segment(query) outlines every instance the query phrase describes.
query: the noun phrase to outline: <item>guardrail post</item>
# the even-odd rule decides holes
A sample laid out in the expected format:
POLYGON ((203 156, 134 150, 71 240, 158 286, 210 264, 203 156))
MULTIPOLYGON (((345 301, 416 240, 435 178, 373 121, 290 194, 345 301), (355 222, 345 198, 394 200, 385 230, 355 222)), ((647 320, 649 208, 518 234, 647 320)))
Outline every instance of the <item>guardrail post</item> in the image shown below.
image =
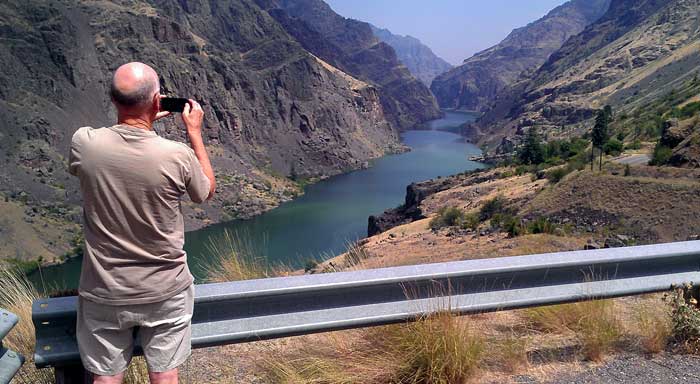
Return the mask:
POLYGON ((3 309, 0 309, 0 384, 9 384, 12 379, 17 373, 24 362, 24 357, 16 352, 4 348, 2 341, 4 338, 17 323, 19 319, 17 316, 3 309))
POLYGON ((92 383, 91 379, 91 375, 86 371, 82 365, 76 364, 77 365, 72 365, 57 367, 54 368, 56 384, 88 384, 92 383))

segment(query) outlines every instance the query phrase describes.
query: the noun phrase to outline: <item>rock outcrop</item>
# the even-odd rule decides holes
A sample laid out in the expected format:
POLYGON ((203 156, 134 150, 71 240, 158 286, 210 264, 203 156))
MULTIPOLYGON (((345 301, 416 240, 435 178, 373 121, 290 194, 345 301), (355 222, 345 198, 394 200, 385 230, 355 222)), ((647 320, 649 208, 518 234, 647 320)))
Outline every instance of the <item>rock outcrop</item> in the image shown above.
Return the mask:
POLYGON ((435 77, 448 71, 454 67, 450 64, 436 55, 429 47, 425 45, 417 38, 410 36, 402 36, 391 33, 388 29, 377 28, 371 25, 374 35, 380 40, 390 45, 395 51, 398 58, 409 70, 415 77, 429 87, 435 77))
POLYGON ((393 126, 401 130, 410 129, 421 123, 437 118, 442 114, 433 95, 427 87, 413 77, 409 71, 399 60, 393 48, 375 37, 369 24, 364 22, 345 18, 337 14, 322 0, 256 0, 265 9, 307 50, 323 60, 349 74, 378 88, 381 102, 385 115, 393 126))
POLYGON ((372 236, 386 231, 397 226, 425 218, 424 213, 421 208, 421 203, 427 198, 439 192, 460 186, 479 184, 498 177, 488 171, 488 169, 479 169, 461 174, 443 178, 439 178, 411 184, 406 187, 405 202, 401 206, 387 210, 379 215, 373 215, 368 218, 368 236, 372 236))
POLYGON ((572 0, 556 8, 540 19, 524 27, 513 30, 502 42, 465 60, 463 64, 435 78, 430 87, 442 108, 451 108, 484 112, 489 108, 504 89, 538 68, 571 37, 584 30, 584 28, 602 16, 608 8, 610 0, 572 0))
MULTIPOLYGON (((6 201, 26 208, 51 203, 66 204, 64 220, 79 217, 77 181, 67 175, 65 162, 72 134, 80 125, 102 126, 114 124, 116 115, 107 96, 112 71, 123 62, 136 60, 148 63, 160 72, 163 93, 187 96, 200 100, 205 110, 205 139, 217 172, 219 194, 211 204, 200 208, 184 204, 188 229, 235 217, 248 217, 271 208, 295 195, 300 189, 291 179, 321 178, 360 167, 367 160, 399 149, 398 131, 387 122, 381 94, 375 86, 355 78, 312 55, 272 17, 251 0, 153 1, 10 0, 0 3, 0 115, 0 192, 6 201)), ((185 141, 185 131, 176 117, 155 127, 162 136, 185 141)))

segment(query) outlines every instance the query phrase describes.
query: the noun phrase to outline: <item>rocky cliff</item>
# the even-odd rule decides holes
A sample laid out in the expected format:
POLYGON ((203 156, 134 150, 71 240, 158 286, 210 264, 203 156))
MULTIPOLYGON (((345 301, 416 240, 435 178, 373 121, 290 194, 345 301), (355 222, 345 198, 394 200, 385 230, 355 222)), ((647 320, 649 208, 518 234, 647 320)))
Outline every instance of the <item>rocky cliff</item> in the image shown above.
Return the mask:
MULTIPOLYGON (((697 11, 700 4, 699 0, 642 0, 613 0, 607 13, 580 33, 567 41, 561 49, 551 55, 547 62, 527 80, 516 85, 489 110, 479 121, 468 128, 467 132, 481 141, 495 146, 505 137, 517 137, 535 125, 550 138, 580 135, 590 130, 590 121, 598 108, 610 104, 619 116, 641 116, 662 102, 667 107, 676 107, 697 95, 696 86, 700 63, 700 15, 697 11)), ((665 111, 649 117, 659 119, 665 111)), ((631 131, 643 128, 638 126, 625 128, 631 131)), ((646 126, 646 121, 629 120, 646 126)))
POLYGON ((258 4, 265 9, 293 36, 310 52, 325 61, 347 73, 378 88, 381 102, 385 114, 394 127, 403 130, 412 128, 421 123, 439 117, 441 113, 435 99, 428 88, 412 76, 410 72, 399 60, 393 48, 375 37, 369 24, 364 22, 345 18, 337 14, 322 0, 257 0, 258 4))
MULTIPOLYGON (((185 204, 188 229, 234 217, 245 217, 265 211, 300 192, 295 180, 324 177, 359 167, 367 160, 395 150, 400 146, 397 131, 387 122, 378 88, 353 77, 310 54, 277 22, 251 0, 145 1, 11 0, 0 3, 0 127, 0 193, 4 197, 0 236, 2 256, 22 259, 61 254, 71 249, 69 240, 78 233, 74 226, 80 217, 77 181, 66 174, 66 160, 70 138, 77 127, 112 125, 116 116, 107 96, 112 71, 125 62, 136 60, 150 64, 161 74, 162 92, 199 99, 205 110, 205 137, 217 174, 219 193, 213 202, 201 208, 185 204), (32 239, 32 248, 16 239, 32 239)), ((161 135, 177 140, 185 140, 184 129, 175 117, 155 127, 161 135)))
POLYGON ((576 35, 588 25, 600 18, 608 8, 610 0, 572 0, 554 9, 542 18, 524 27, 513 30, 502 42, 465 60, 463 64, 437 77, 433 82, 431 88, 441 107, 478 111, 482 112, 489 109, 501 91, 525 75, 537 69, 572 36, 576 35))
POLYGON ((371 26, 374 34, 378 39, 392 47, 395 51, 398 58, 409 70, 415 77, 429 87, 435 77, 448 71, 453 68, 453 66, 435 54, 431 49, 416 38, 411 36, 402 36, 391 33, 388 29, 384 29, 371 26))

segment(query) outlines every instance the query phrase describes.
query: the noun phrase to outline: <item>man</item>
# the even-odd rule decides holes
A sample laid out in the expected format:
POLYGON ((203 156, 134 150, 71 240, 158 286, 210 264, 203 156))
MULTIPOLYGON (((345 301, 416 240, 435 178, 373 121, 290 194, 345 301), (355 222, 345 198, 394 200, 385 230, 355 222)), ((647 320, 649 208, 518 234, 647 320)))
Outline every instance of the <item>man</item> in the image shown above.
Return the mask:
POLYGON ((180 199, 186 192, 197 204, 210 199, 215 192, 215 177, 201 136, 203 110, 196 101, 190 99, 182 114, 191 146, 161 138, 152 129, 153 122, 170 114, 160 111, 160 92, 158 76, 152 68, 144 64, 133 62, 119 67, 114 75, 111 87, 111 97, 118 113, 118 122, 115 126, 96 129, 89 127, 80 128, 73 136, 70 155, 70 173, 79 177, 83 196, 85 247, 79 291, 77 338, 83 366, 94 375, 94 383, 120 383, 131 359, 135 334, 140 340, 149 369, 149 378, 152 384, 178 383, 178 366, 188 358, 191 348, 190 341, 194 289, 184 250, 184 223, 180 208, 180 199))

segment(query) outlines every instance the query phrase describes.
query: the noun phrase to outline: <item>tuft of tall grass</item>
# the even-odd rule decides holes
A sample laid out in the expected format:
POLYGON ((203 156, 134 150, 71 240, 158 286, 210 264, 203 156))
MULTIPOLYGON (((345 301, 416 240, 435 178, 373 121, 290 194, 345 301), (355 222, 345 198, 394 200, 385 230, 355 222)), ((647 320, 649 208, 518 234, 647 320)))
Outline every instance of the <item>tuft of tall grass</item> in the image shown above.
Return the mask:
POLYGON ((268 378, 273 382, 286 383, 317 383, 322 384, 387 383, 414 384, 424 383, 437 384, 456 384, 469 382, 479 373, 484 359, 487 347, 485 340, 472 331, 468 325, 450 313, 445 312, 433 315, 412 323, 374 328, 363 332, 360 340, 353 344, 347 345, 332 338, 326 340, 323 347, 314 347, 312 353, 307 350, 297 352, 298 356, 282 358, 278 355, 268 358, 264 366, 268 378))
POLYGON ((345 264, 349 267, 356 267, 361 266, 361 264, 371 256, 368 251, 360 242, 356 241, 348 241, 346 244, 345 264))
POLYGON ((208 251, 212 256, 213 262, 205 267, 206 273, 210 281, 215 282, 223 282, 245 280, 270 277, 274 275, 278 272, 269 267, 264 249, 265 245, 253 241, 251 236, 225 230, 223 234, 217 238, 210 240, 206 247, 208 251))
POLYGON ((652 354, 656 354, 662 352, 666 347, 670 339, 672 333, 671 318, 666 308, 643 306, 635 307, 635 328, 639 338, 639 345, 645 353, 652 354))
POLYGON ((478 373, 485 354, 485 341, 471 330, 465 323, 460 321, 452 314, 448 312, 442 312, 402 327, 387 328, 391 331, 385 336, 385 342, 387 349, 397 356, 403 356, 395 370, 395 382, 402 383, 427 383, 438 384, 465 383, 470 380, 478 373))
POLYGON ((13 313, 19 317, 19 322, 3 340, 5 346, 22 354, 27 360, 19 372, 16 378, 19 382, 42 384, 49 384, 54 382, 52 369, 37 370, 34 365, 33 358, 35 343, 35 331, 32 321, 32 303, 41 296, 24 274, 18 271, 5 269, 0 266, 0 306, 13 313))
POLYGON ((526 318, 534 328, 547 332, 565 333, 573 331, 580 344, 581 350, 586 360, 598 361, 614 350, 622 336, 622 325, 612 300, 590 300, 584 302, 527 309, 524 313, 526 318))

